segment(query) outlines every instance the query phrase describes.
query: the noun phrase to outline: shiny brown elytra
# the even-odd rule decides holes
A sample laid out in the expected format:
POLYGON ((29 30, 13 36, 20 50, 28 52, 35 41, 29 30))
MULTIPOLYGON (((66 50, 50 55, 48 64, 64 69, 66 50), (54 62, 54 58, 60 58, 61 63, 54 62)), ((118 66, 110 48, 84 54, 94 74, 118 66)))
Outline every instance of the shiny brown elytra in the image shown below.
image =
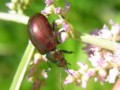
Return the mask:
POLYGON ((45 16, 39 13, 34 15, 29 19, 28 24, 28 34, 30 39, 33 44, 38 50, 40 53, 41 54, 45 54, 55 49, 57 44, 57 39, 53 30, 50 24, 45 16))

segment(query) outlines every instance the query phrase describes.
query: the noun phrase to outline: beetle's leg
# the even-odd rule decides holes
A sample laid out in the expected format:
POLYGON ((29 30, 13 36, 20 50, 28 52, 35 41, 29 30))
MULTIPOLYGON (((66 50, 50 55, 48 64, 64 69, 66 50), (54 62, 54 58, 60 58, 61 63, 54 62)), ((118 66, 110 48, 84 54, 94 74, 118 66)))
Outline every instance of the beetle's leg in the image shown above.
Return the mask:
POLYGON ((61 50, 59 51, 63 51, 61 52, 69 54, 75 53, 73 51, 61 50))
POLYGON ((62 90, 64 90, 64 88, 62 82, 62 66, 60 69, 60 82, 62 90))
POLYGON ((61 37, 61 33, 63 32, 67 32, 64 30, 59 31, 55 32, 55 35, 57 39, 57 43, 60 44, 62 42, 61 37))
POLYGON ((49 67, 50 69, 51 67, 51 66, 49 62, 47 60, 47 63, 49 67))
POLYGON ((51 69, 51 66, 47 60, 47 63, 49 68, 44 71, 48 73, 51 69))
POLYGON ((58 34, 56 35, 57 39, 57 44, 60 44, 61 42, 60 34, 58 34))
POLYGON ((65 69, 72 77, 73 75, 69 70, 67 66, 66 64, 65 69))
POLYGON ((55 27, 56 27, 55 21, 53 21, 52 24, 52 30, 55 31, 55 27))
POLYGON ((56 25, 54 20, 52 23, 52 29, 54 32, 55 36, 57 39, 57 44, 60 44, 61 42, 61 33, 63 32, 67 32, 65 30, 57 31, 55 33, 56 25))

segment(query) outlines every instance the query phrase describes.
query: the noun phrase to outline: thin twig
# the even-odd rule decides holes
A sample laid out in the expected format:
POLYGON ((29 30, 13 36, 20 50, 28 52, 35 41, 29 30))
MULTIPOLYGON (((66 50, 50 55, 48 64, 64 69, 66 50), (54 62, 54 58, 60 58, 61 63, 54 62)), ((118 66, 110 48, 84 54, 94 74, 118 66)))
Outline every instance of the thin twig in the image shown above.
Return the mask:
POLYGON ((20 15, 16 14, 12 14, 1 12, 0 13, 0 19, 2 20, 11 21, 24 24, 26 25, 28 21, 29 17, 27 16, 20 15))

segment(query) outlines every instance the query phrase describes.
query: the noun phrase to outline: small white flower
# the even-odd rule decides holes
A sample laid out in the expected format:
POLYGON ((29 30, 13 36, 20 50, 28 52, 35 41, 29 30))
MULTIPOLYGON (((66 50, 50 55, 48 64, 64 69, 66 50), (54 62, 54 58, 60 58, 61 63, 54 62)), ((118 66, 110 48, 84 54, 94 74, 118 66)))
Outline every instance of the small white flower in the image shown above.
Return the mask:
POLYGON ((44 78, 47 78, 48 76, 47 72, 44 70, 43 69, 41 73, 44 78))
POLYGON ((100 82, 103 86, 103 82, 104 83, 107 76, 107 73, 105 69, 99 69, 98 73, 98 77, 97 77, 100 81, 100 82))
POLYGON ((100 30, 99 33, 100 37, 106 39, 111 39, 112 35, 111 32, 105 24, 103 27, 104 28, 100 30))
POLYGON ((10 3, 6 3, 6 5, 10 10, 11 8, 11 10, 15 8, 15 5, 13 3, 9 2, 10 3))
POLYGON ((68 84, 73 82, 74 80, 75 79, 71 76, 67 76, 67 77, 64 82, 64 84, 68 84))
POLYGON ((62 13, 62 9, 60 7, 56 7, 58 8, 55 8, 54 12, 56 13, 54 14, 61 14, 62 13))
POLYGON ((61 40, 61 43, 63 43, 67 40, 66 39, 70 38, 69 37, 68 33, 64 32, 61 32, 60 36, 61 40))
POLYGON ((119 72, 118 68, 114 68, 109 70, 109 75, 106 80, 107 81, 110 83, 115 83, 115 81, 119 73, 119 72))
POLYGON ((120 41, 120 25, 118 24, 114 24, 112 27, 111 31, 113 35, 113 40, 116 41, 120 41))
POLYGON ((37 52, 34 56, 34 64, 38 64, 39 60, 40 62, 41 57, 42 56, 38 53, 37 52))
POLYGON ((53 4, 54 0, 45 0, 45 4, 48 6, 52 4, 53 4))
POLYGON ((47 7, 43 10, 40 12, 44 15, 46 15, 54 13, 53 12, 53 8, 54 7, 51 6, 47 7))
POLYGON ((57 19, 56 21, 55 19, 55 24, 58 25, 62 24, 63 20, 61 19, 57 19))

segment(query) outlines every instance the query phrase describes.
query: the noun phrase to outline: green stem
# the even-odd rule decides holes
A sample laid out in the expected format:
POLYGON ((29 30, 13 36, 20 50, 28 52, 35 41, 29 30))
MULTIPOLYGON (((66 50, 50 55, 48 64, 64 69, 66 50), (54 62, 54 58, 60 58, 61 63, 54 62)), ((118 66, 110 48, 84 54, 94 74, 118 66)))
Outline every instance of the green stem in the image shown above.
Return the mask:
POLYGON ((29 43, 23 56, 17 70, 12 83, 10 89, 11 90, 19 90, 21 83, 23 79, 28 66, 30 61, 35 49, 33 45, 30 43, 29 43))
POLYGON ((117 50, 116 49, 115 45, 118 44, 119 44, 119 43, 105 39, 100 38, 96 36, 86 35, 88 34, 81 36, 81 40, 86 43, 87 43, 98 46, 99 47, 113 51, 117 50))
POLYGON ((27 16, 15 14, 11 14, 2 12, 0 12, 0 19, 3 20, 16 22, 21 23, 27 25, 29 17, 27 16))

